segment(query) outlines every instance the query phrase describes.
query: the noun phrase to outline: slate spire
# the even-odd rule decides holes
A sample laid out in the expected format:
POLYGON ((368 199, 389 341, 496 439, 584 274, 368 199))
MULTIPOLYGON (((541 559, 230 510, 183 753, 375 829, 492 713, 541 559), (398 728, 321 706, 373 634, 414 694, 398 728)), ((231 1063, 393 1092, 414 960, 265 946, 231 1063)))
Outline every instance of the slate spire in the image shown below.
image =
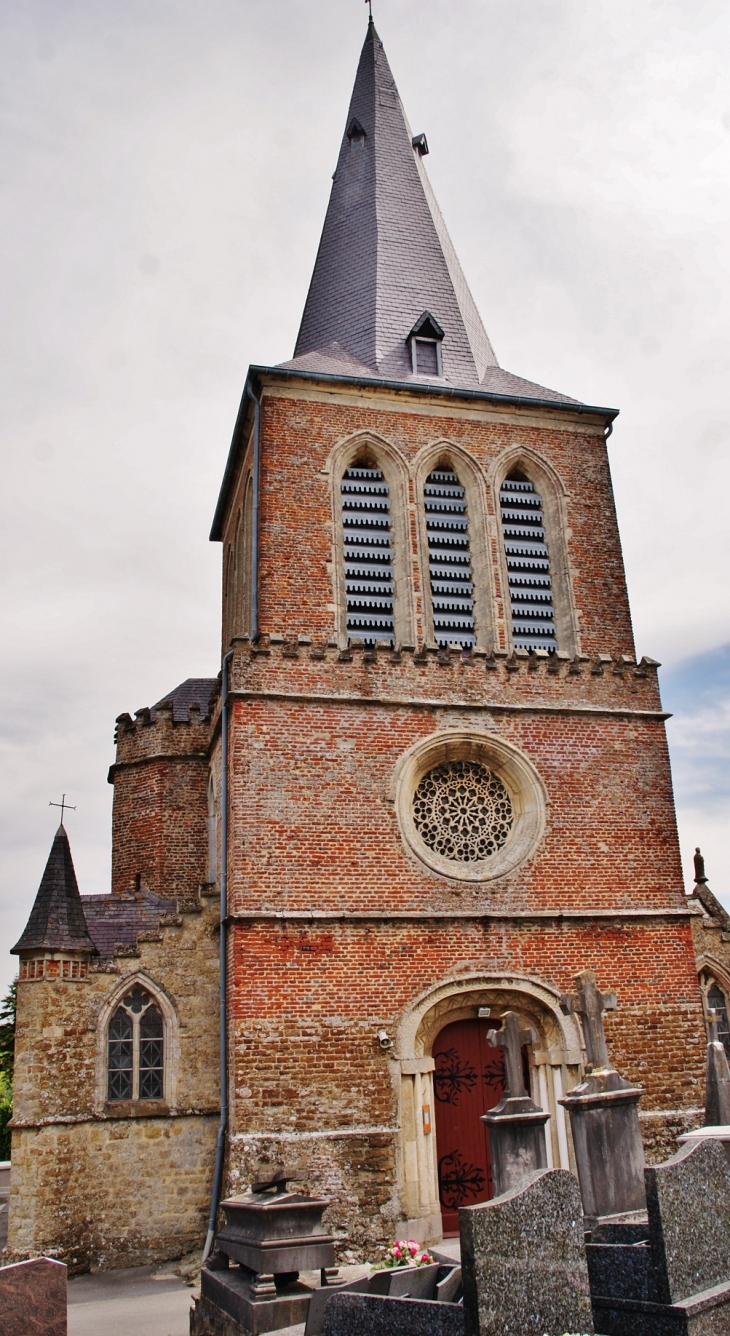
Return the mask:
POLYGON ((413 373, 407 336, 426 311, 444 331, 441 353, 444 380, 456 386, 477 388, 497 362, 433 194, 424 168, 425 136, 413 137, 379 36, 370 21, 360 59, 317 258, 295 350, 295 360, 320 351, 359 365, 384 378, 405 380, 413 373))
POLYGON ((84 951, 97 954, 96 947, 89 936, 65 827, 61 825, 56 833, 47 863, 27 925, 19 941, 10 951, 14 954, 35 950, 55 950, 84 951))

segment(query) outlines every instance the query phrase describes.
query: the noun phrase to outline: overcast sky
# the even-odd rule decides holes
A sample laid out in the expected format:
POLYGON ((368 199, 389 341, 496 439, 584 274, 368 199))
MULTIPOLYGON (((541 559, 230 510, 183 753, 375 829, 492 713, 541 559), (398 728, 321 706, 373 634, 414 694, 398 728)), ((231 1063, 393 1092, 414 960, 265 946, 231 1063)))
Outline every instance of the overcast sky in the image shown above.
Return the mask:
MULTIPOLYGON (((114 718, 158 699, 187 676, 216 674, 219 656, 219 549, 207 536, 247 365, 291 357, 324 214, 366 21, 358 0, 7 0, 0 8, 2 275, 2 626, 0 988, 12 977, 16 962, 5 954, 24 927, 58 820, 47 803, 65 791, 78 810, 66 819, 82 892, 108 889, 114 718)), ((587 402, 620 407, 610 452, 639 653, 662 660, 684 864, 701 843, 715 892, 730 906, 730 601, 728 597, 729 303, 730 9, 718 0, 375 0, 375 17, 414 132, 427 132, 431 178, 501 365, 587 402)))

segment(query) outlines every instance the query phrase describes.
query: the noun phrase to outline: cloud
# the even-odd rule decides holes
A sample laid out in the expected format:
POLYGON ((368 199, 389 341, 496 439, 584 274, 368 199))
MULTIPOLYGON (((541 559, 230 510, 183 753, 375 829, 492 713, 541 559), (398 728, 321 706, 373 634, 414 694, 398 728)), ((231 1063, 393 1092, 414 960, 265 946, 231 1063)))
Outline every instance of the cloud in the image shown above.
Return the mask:
MULTIPOLYGON (((105 781, 115 715, 154 701, 186 676, 214 674, 218 665, 219 552, 206 537, 247 366, 290 356, 312 268, 365 22, 365 6, 303 0, 160 0, 156 3, 30 0, 0 10, 0 132, 3 141, 0 366, 2 389, 0 523, 3 713, 0 723, 0 831, 7 853, 0 871, 0 937, 9 945, 20 933, 43 869, 55 821, 46 804, 66 789, 77 808, 68 825, 83 890, 105 890, 108 880, 110 794, 105 781)), ((640 7, 625 0, 527 0, 508 6, 493 0, 402 0, 376 16, 413 126, 429 135, 428 169, 502 365, 541 383, 622 410, 611 443, 612 468, 639 650, 675 665, 730 641, 727 533, 721 498, 728 493, 728 180, 725 166, 730 120, 726 75, 730 18, 726 5, 695 0, 640 7)), ((680 717, 670 728, 678 789, 684 844, 716 840, 711 868, 723 866, 715 793, 726 770, 711 728, 694 750, 680 717)))

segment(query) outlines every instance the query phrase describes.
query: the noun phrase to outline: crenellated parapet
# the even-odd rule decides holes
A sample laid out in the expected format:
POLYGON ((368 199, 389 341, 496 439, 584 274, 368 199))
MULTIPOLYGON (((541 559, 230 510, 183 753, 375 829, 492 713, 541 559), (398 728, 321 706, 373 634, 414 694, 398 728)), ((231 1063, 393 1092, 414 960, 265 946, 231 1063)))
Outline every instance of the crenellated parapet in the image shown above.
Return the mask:
POLYGON ((146 886, 156 896, 177 898, 181 904, 195 904, 200 885, 209 879, 209 757, 215 717, 213 703, 217 685, 214 679, 190 679, 154 707, 118 717, 116 733, 117 760, 109 769, 109 782, 114 785, 112 891, 115 896, 129 895, 146 886))
POLYGON ((166 700, 153 709, 145 708, 136 711, 134 717, 127 713, 120 715, 116 721, 115 740, 118 756, 110 774, 119 766, 162 757, 174 757, 206 754, 210 742, 212 723, 210 714, 205 715, 197 701, 191 704, 184 719, 176 717, 173 700, 166 700))
POLYGON ((594 657, 518 649, 511 654, 477 648, 467 651, 456 645, 443 649, 433 646, 392 645, 384 641, 369 646, 361 640, 317 641, 309 637, 269 634, 252 643, 246 639, 235 640, 230 689, 245 693, 319 696, 414 704, 443 704, 469 708, 584 710, 660 714, 662 710, 657 673, 658 661, 645 657, 637 662, 632 655, 600 653, 594 657))

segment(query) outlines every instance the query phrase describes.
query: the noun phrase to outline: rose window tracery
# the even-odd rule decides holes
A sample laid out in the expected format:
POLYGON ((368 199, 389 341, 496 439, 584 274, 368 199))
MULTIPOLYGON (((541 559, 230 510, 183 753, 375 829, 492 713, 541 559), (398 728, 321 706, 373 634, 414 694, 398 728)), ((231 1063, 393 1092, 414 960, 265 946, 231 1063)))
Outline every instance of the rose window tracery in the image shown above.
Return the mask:
POLYGON ((445 761, 422 776, 413 798, 413 820, 420 837, 427 846, 442 857, 455 862, 470 863, 486 860, 504 846, 510 834, 514 820, 513 803, 502 781, 484 765, 470 760, 445 761))

